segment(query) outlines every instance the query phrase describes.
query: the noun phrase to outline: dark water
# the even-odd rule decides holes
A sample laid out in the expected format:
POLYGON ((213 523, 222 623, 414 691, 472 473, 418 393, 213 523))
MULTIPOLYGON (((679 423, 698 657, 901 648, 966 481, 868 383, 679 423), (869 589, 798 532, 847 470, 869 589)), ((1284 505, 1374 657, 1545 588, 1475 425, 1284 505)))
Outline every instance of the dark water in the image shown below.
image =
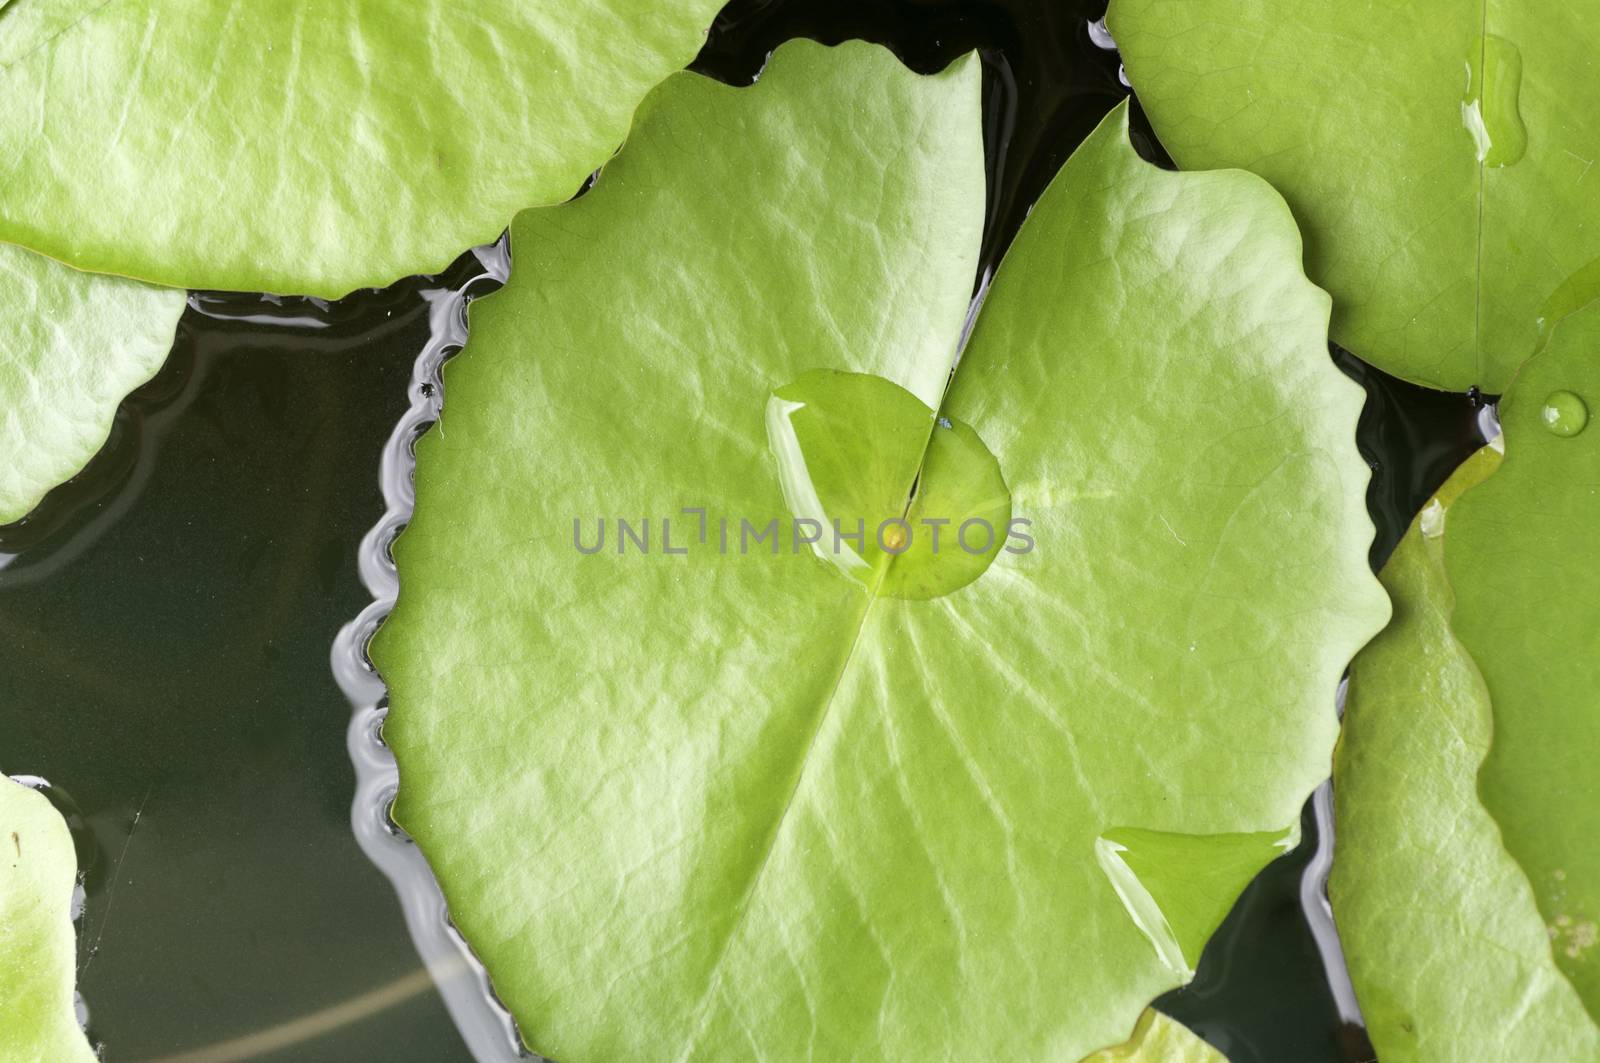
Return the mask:
MULTIPOLYGON (((22 523, 0 529, 0 769, 51 779, 88 865, 79 965, 93 1033, 114 1063, 155 1059, 266 1031, 266 1052, 196 1055, 189 1059, 448 1061, 467 1058, 467 1049, 423 971, 392 886, 363 853, 350 828, 355 778, 345 741, 352 710, 329 668, 330 647, 342 627, 371 603, 358 571, 361 539, 385 511, 377 473, 387 438, 417 397, 412 365, 430 342, 429 312, 442 292, 482 284, 483 266, 469 255, 446 275, 327 302, 195 295, 167 368, 123 404, 111 442, 89 468, 22 523)), ((985 118, 992 188, 983 281, 1041 190, 1077 143, 1124 94, 1115 54, 1095 44, 1088 27, 1103 5, 849 0, 738 0, 721 17, 696 68, 734 83, 749 82, 775 44, 795 35, 878 40, 919 70, 934 70, 975 47, 986 60, 985 118)), ((1305 842, 1258 877, 1205 953, 1195 983, 1159 1003, 1241 1063, 1353 1063, 1373 1056, 1352 1017, 1321 899, 1316 802, 1305 810, 1305 842)), ((1377 565, 1434 488, 1479 440, 1477 403, 1402 384, 1335 350, 1335 361, 1368 390, 1358 441, 1375 471, 1369 499, 1378 532, 1372 555, 1377 565)), ((1147 157, 1163 158, 1136 121, 1147 157)))
MULTIPOLYGON (((387 986, 416 987, 421 966, 388 881, 363 855, 350 831, 353 774, 344 739, 351 711, 329 668, 329 648, 339 628, 369 601, 357 575, 357 543, 383 510, 376 477, 383 442, 408 405, 412 363, 430 333, 422 282, 324 305, 298 299, 276 307, 252 297, 197 297, 181 321, 175 353, 157 378, 123 403, 114 439, 79 480, 60 489, 24 524, 0 530, 0 555, 16 555, 0 572, 0 769, 50 779, 82 814, 81 848, 88 850, 87 903, 80 927, 80 988, 110 1061, 149 1060, 295 1021, 387 986)), ((327 1060, 465 1060, 466 1050, 437 997, 424 983, 405 1003, 263 1059, 327 1060)))

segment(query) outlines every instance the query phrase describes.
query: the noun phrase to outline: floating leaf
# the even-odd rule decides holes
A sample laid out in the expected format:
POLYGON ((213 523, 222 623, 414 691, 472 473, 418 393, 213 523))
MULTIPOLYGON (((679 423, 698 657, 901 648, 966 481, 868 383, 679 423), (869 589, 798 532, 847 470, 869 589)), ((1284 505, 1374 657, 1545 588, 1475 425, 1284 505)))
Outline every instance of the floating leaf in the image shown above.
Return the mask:
POLYGON ((1228 1063, 1224 1056, 1180 1023, 1150 1008, 1142 1014, 1132 1036, 1124 1044, 1100 1050, 1085 1058, 1081 1063, 1228 1063))
POLYGON ((76 852, 65 822, 42 794, 0 775, 0 1058, 11 1060, 85 1061, 92 1063, 96 1058, 77 1022, 74 995, 76 938, 69 913, 77 868, 76 852))
POLYGON ((779 50, 757 86, 737 91, 689 74, 669 80, 645 106, 631 143, 581 201, 518 216, 511 284, 473 307, 471 347, 449 370, 444 428, 419 443, 416 519, 395 547, 405 590, 372 649, 393 693, 387 733, 403 771, 396 815, 428 854, 458 922, 534 1045, 562 1060, 779 1055, 1076 1059, 1120 1040, 1153 996, 1188 979, 1202 944, 1248 879, 1285 846, 1334 742, 1331 696, 1345 662, 1386 613, 1363 557, 1372 532, 1361 501, 1368 473, 1351 446, 1360 395, 1325 356, 1326 297, 1300 274, 1298 237, 1282 200, 1249 174, 1167 174, 1137 159, 1119 110, 1073 156, 1039 204, 1001 270, 946 394, 977 260, 983 201, 978 65, 970 56, 935 77, 913 76, 879 48, 794 43, 779 50), (964 522, 1008 516, 1000 550, 964 522), (598 517, 615 533, 595 551, 598 517), (820 558, 813 525, 831 528, 820 558))
POLYGON ((0 525, 20 519, 34 507, 48 489, 76 475, 105 442, 118 404, 129 392, 155 375, 172 346, 175 327, 185 305, 184 293, 120 279, 81 273, 22 249, 0 243, 0 376, 0 525))
POLYGON ((415 0, 119 3, 100 0, 17 0, 0 15, 0 236, 87 270, 127 275, 166 285, 338 296, 360 286, 383 286, 407 274, 436 272, 465 248, 493 240, 520 208, 565 200, 623 141, 634 109, 653 85, 694 58, 721 0, 442 4, 415 0))
POLYGON ((1493 707, 1494 739, 1479 782, 1483 801, 1500 825, 1506 846, 1526 870, 1545 921, 1556 961, 1573 982, 1592 1016, 1600 1017, 1600 791, 1600 428, 1589 422, 1588 412, 1600 406, 1600 312, 1600 302, 1563 322, 1546 350, 1526 364, 1501 405, 1506 454, 1501 471, 1457 502, 1445 546, 1447 568, 1458 597, 1454 628, 1481 672, 1493 707))
POLYGON ((1349 4, 1284 0, 1113 0, 1108 18, 1135 88, 1163 143, 1184 167, 1240 166, 1264 176, 1287 198, 1307 237, 1307 273, 1334 295, 1333 338, 1380 368, 1430 386, 1500 392, 1560 318, 1600 295, 1600 122, 1600 79, 1594 74, 1600 24, 1587 6, 1471 0, 1349 4))
POLYGON ((1500 456, 1487 447, 1463 466, 1429 503, 1393 553, 1381 576, 1394 604, 1394 620, 1353 662, 1344 725, 1334 769, 1338 854, 1332 870, 1330 892, 1349 968, 1374 1045, 1384 1063, 1456 1063, 1461 1060, 1600 1060, 1600 1035, 1551 957, 1546 929, 1526 877, 1507 851, 1477 792, 1478 771, 1491 742, 1490 700, 1476 669, 1449 629, 1454 600, 1444 566, 1444 533, 1457 519, 1447 515, 1459 496, 1492 472, 1500 456))

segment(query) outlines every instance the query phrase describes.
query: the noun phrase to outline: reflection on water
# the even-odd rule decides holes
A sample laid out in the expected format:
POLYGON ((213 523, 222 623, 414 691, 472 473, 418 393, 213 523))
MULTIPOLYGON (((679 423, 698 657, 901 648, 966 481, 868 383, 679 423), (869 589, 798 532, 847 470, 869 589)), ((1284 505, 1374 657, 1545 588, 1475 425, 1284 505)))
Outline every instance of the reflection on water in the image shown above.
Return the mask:
POLYGON ((390 879, 398 893, 412 938, 472 1054, 482 1063, 528 1058, 510 1013, 495 999, 486 974, 450 921, 442 895, 421 853, 389 815, 400 779, 395 759, 383 741, 381 731, 388 695, 366 652, 372 636, 394 605, 400 586, 390 547, 414 512, 413 448, 419 437, 443 417, 442 365, 467 342, 467 302, 498 288, 510 274, 509 241, 503 237, 500 243, 477 249, 468 256, 479 263, 479 274, 459 286, 421 292, 428 306, 429 337, 414 365, 410 389, 411 405, 389 436, 382 453, 379 479, 385 506, 384 514, 362 539, 359 556, 362 580, 374 600, 338 634, 332 649, 332 670, 353 708, 347 742, 358 785, 351 809, 351 827, 364 852, 390 879))
POLYGON ((338 1034, 344 1027, 361 1022, 433 990, 435 974, 425 967, 418 969, 387 984, 325 1008, 255 1032, 179 1053, 150 1058, 144 1063, 233 1063, 246 1060, 256 1060, 338 1034))

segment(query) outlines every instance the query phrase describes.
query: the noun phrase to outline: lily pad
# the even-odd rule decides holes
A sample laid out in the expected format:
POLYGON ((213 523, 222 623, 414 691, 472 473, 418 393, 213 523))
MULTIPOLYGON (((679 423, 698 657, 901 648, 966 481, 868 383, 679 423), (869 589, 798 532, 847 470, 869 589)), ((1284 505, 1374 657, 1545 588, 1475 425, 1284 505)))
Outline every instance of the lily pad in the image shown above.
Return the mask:
POLYGON ((175 327, 185 305, 185 293, 116 278, 82 273, 20 248, 0 244, 0 373, 0 505, 0 525, 25 517, 50 488, 76 475, 105 442, 118 404, 128 393, 155 375, 172 347, 175 327))
POLYGON ((519 208, 565 200, 622 142, 637 104, 657 82, 693 59, 721 0, 445 4, 412 0, 124 3, 117 0, 16 0, 0 18, 0 236, 87 270, 121 274, 171 286, 336 296, 411 274, 437 272, 465 248, 494 240, 519 208))
POLYGON ((1457 499, 1498 466, 1499 452, 1487 447, 1467 462, 1424 508, 1387 563, 1381 578, 1394 604, 1394 620, 1353 662, 1343 732, 1333 771, 1339 850, 1330 878, 1330 893, 1351 975, 1373 1043, 1384 1063, 1456 1063, 1461 1060, 1600 1060, 1600 1033, 1551 956, 1549 938, 1527 877, 1505 849, 1499 830, 1478 797, 1477 780, 1492 734, 1490 699, 1478 672, 1449 627, 1455 600, 1445 569, 1445 540, 1455 534, 1457 499))
POLYGON ((77 868, 76 852, 65 822, 42 794, 0 775, 0 987, 0 1057, 10 1060, 86 1061, 97 1060, 77 1022, 74 995, 76 938, 69 913, 77 868))
POLYGON ((1360 393, 1326 358, 1327 297, 1304 278, 1290 213, 1265 183, 1245 173, 1166 174, 1136 157, 1120 109, 1075 153, 1037 206, 993 285, 948 390, 977 261, 984 198, 977 61, 920 78, 875 46, 793 43, 779 49, 757 86, 734 90, 691 74, 672 78, 644 105, 634 137, 582 200, 517 218, 511 283, 473 308, 471 344, 447 372, 444 423, 418 444, 417 515, 396 546, 402 598, 371 649, 392 691, 387 733, 402 770, 395 815, 425 850, 459 924, 534 1046, 557 1059, 846 1056, 1076 1059, 1122 1040, 1150 999, 1189 978, 1201 947, 1250 877, 1291 842, 1303 799, 1324 774, 1334 738, 1333 693, 1346 660, 1387 615, 1367 566, 1366 468, 1352 447, 1360 393), (948 538, 901 583, 898 537, 869 527, 872 516, 938 519, 1031 520, 984 559, 948 538), (819 516, 864 524, 862 580, 798 533, 819 516), (744 536, 773 525, 775 546, 744 536))
POLYGON ((1482 799, 1501 827, 1506 846, 1529 874, 1557 963, 1571 979, 1592 1016, 1600 1018, 1600 758, 1600 431, 1586 413, 1600 406, 1600 303, 1562 323, 1546 350, 1526 364, 1501 405, 1506 455, 1500 472, 1457 502, 1445 546, 1446 563, 1459 600, 1453 626, 1482 674, 1493 707, 1494 740, 1479 781, 1482 799))
POLYGON ((1151 1008, 1142 1014, 1132 1036, 1124 1044, 1100 1050, 1085 1058, 1081 1063, 1228 1063, 1223 1055, 1180 1023, 1151 1008))
POLYGON ((1307 3, 1281 0, 1112 0, 1108 18, 1132 82, 1163 144, 1184 167, 1242 166, 1267 178, 1288 200, 1307 237, 1307 273, 1334 295, 1333 339, 1382 369, 1431 387, 1501 392, 1558 321, 1600 294, 1600 124, 1592 119, 1600 107, 1600 23, 1582 6, 1473 0, 1427 0, 1398 4, 1307 3))

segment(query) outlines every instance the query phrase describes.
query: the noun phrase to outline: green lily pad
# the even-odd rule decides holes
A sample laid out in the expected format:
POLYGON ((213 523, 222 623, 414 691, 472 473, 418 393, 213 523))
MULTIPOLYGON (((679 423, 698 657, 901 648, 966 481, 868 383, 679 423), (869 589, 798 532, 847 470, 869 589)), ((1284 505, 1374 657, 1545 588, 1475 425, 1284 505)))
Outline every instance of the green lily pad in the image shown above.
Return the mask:
POLYGON ((1307 3, 1285 0, 1112 0, 1108 18, 1132 82, 1163 144, 1184 167, 1242 166, 1268 179, 1288 200, 1306 235, 1308 274, 1334 295, 1332 338, 1384 370, 1433 387, 1503 392, 1514 372, 1563 317, 1600 295, 1600 124, 1592 120, 1600 105, 1600 22, 1581 6, 1473 0, 1428 0, 1391 4, 1307 3))
POLYGON ((42 794, 0 775, 0 987, 0 1056, 8 1060, 92 1061, 97 1059, 77 1022, 74 997, 76 939, 69 912, 77 868, 76 852, 65 822, 42 794))
POLYGON ((1326 297, 1299 272, 1300 243, 1286 207, 1262 181, 1244 173, 1170 175, 1137 159, 1120 109, 1067 162, 1003 264, 949 386, 977 261, 984 198, 977 61, 919 78, 875 46, 783 46, 756 87, 735 90, 690 74, 672 78, 644 105, 633 139, 582 200, 517 218, 512 282, 473 308, 471 344, 447 372, 443 428, 418 443, 417 514, 395 548, 404 590, 371 649, 392 690, 387 730, 403 779, 394 814, 425 850, 457 920, 534 1047, 560 1059, 847 1056, 1075 1059, 1122 1040, 1150 999, 1190 977, 1201 946, 1251 876, 1292 841, 1304 797, 1325 773, 1335 731, 1331 700, 1344 664, 1387 614, 1363 557, 1372 534, 1352 431, 1362 399, 1325 355, 1326 297), (897 577, 901 543, 850 544, 869 571, 818 553, 807 523, 901 514, 923 521, 1030 520, 993 552, 929 546, 897 577), (777 550, 748 536, 773 524, 777 550))
POLYGON ((662 79, 694 57, 721 0, 668 3, 622 0, 529 4, 444 4, 412 0, 224 3, 18 0, 0 18, 0 239, 24 245, 86 270, 126 275, 165 285, 335 296, 416 273, 437 272, 465 248, 494 240, 519 208, 566 200, 623 141, 637 103, 662 79))
POLYGON ((1085 1058, 1081 1063, 1227 1063, 1226 1057, 1178 1022, 1150 1008, 1142 1014, 1132 1036, 1124 1044, 1100 1050, 1085 1058))
POLYGON ((50 488, 76 475, 105 442, 118 404, 128 393, 155 375, 171 349, 176 323, 185 306, 185 293, 116 278, 82 273, 20 248, 0 244, 0 373, 0 505, 0 525, 25 517, 50 488))
POLYGON ((1600 303, 1564 321, 1546 350, 1526 364, 1501 405, 1506 455, 1500 472, 1457 502, 1446 541, 1446 563, 1459 600, 1453 627, 1482 673, 1493 708, 1494 740, 1480 778, 1482 799, 1499 824, 1507 847, 1526 870, 1545 920, 1555 960, 1575 985, 1591 1015, 1600 1018, 1600 756, 1600 429, 1579 411, 1600 409, 1600 303))
POLYGON ((1458 498, 1491 473, 1500 461, 1498 451, 1486 447, 1466 463, 1426 506, 1390 558, 1381 576, 1394 604, 1394 620, 1352 663, 1342 738, 1333 765, 1338 848, 1329 891, 1351 975, 1373 1043, 1384 1063, 1457 1063, 1462 1060, 1600 1060, 1600 1035, 1551 956, 1549 938, 1526 875, 1505 849, 1499 830, 1478 797, 1477 779, 1492 733, 1490 699, 1476 668, 1449 628, 1455 598, 1445 571, 1445 542, 1456 534, 1458 498))

